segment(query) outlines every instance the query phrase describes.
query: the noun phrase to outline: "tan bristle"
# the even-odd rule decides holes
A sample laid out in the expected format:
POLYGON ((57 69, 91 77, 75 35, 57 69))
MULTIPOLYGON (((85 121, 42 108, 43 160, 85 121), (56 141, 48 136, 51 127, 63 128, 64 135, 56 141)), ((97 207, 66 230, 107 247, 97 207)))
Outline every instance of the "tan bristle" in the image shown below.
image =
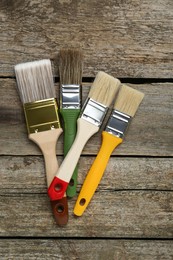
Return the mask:
POLYGON ((54 84, 53 79, 51 64, 50 60, 48 59, 38 61, 30 62, 19 64, 15 66, 15 71, 18 89, 19 91, 20 97, 23 103, 33 102, 36 101, 56 97, 54 84))
POLYGON ((81 84, 82 80, 83 59, 83 56, 81 51, 76 49, 62 49, 61 51, 60 49, 59 60, 59 67, 60 83, 63 84, 81 84))
POLYGON ((144 95, 143 93, 132 88, 127 86, 128 85, 122 85, 118 94, 118 96, 116 100, 114 105, 114 109, 115 109, 132 117, 134 116, 141 102, 144 97, 144 95))
POLYGON ((89 98, 91 98, 96 101, 108 107, 110 106, 118 90, 120 83, 121 82, 117 79, 109 75, 104 72, 100 71, 96 76, 96 77, 91 87, 89 94, 89 98))

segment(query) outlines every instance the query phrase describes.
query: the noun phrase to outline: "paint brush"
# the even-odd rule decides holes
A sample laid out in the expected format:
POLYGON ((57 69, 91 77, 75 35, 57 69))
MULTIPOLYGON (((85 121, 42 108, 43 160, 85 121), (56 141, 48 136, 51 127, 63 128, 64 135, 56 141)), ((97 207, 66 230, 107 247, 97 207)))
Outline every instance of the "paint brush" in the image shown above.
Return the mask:
MULTIPOLYGON (((60 86, 60 113, 63 119, 64 125, 64 156, 66 156, 75 138, 77 129, 77 119, 79 116, 81 109, 81 88, 82 76, 83 56, 81 51, 76 49, 61 49, 59 56, 59 64, 60 86)), ((77 181, 78 170, 76 165, 73 174, 68 186, 66 193, 68 197, 72 197, 76 195, 77 181)))
MULTIPOLYGON (((17 85, 19 92, 20 97, 23 104, 24 112, 27 126, 28 134, 28 138, 37 144, 40 148, 43 154, 45 162, 46 173, 47 181, 47 186, 49 186, 54 177, 54 176, 58 169, 58 162, 56 156, 56 144, 58 139, 62 132, 62 129, 60 125, 58 114, 58 108, 57 103, 55 97, 55 89, 54 85, 52 72, 51 63, 49 59, 46 59, 38 61, 23 63, 19 64, 15 66, 15 70, 17 85)), ((65 197, 62 200, 52 204, 53 209, 55 218, 58 224, 63 225, 67 221, 68 217, 67 202, 65 197), (62 205, 64 208, 63 214, 59 214, 59 206, 62 210, 62 205)))
POLYGON ((103 72, 99 72, 96 77, 94 81, 90 90, 88 98, 85 103, 83 107, 82 112, 80 116, 77 121, 77 132, 76 137, 71 148, 67 154, 55 176, 53 181, 49 187, 48 194, 51 200, 54 200, 62 198, 66 190, 71 177, 80 157, 82 151, 85 145, 89 138, 99 131, 100 126, 101 126, 108 109, 112 102, 116 94, 120 84, 119 80, 103 72))
POLYGON ((108 121, 104 131, 102 133, 102 144, 100 148, 99 152, 88 173, 82 187, 75 205, 74 210, 74 215, 81 216, 90 202, 100 182, 105 170, 108 163, 110 157, 113 151, 118 145, 122 143, 124 136, 126 130, 131 120, 134 116, 144 96, 144 94, 130 87, 123 85, 120 90, 117 98, 114 105, 114 108, 108 121))

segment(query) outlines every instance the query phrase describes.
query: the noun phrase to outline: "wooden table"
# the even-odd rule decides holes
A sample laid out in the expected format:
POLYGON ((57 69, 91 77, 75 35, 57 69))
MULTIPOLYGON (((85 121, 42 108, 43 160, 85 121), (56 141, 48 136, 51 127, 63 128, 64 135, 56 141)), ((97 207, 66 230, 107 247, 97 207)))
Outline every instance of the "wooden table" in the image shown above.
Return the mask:
MULTIPOLYGON (((37 0, 22 1, 2 0, 0 4, 0 151, 0 259, 79 259, 92 260, 131 259, 173 259, 173 191, 173 165, 172 161, 173 153, 173 0, 167 0, 150 1, 146 0, 109 0, 91 1, 61 0, 57 1, 37 0), (82 218, 75 218, 72 213, 76 198, 69 200, 69 222, 66 227, 60 228, 55 224, 47 194, 44 164, 40 150, 28 140, 23 111, 16 88, 14 69, 14 64, 46 58, 51 58, 55 67, 56 85, 58 85, 57 55, 61 47, 79 47, 83 50, 85 58, 83 85, 83 100, 87 96, 90 86, 97 72, 102 70, 118 78, 123 82, 145 93, 145 97, 130 127, 123 144, 114 151, 100 185, 92 201, 82 218)), ((79 163, 79 191, 84 178, 98 151, 101 141, 101 131, 89 140, 84 150, 79 163)), ((62 162, 63 150, 63 140, 62 136, 57 146, 58 161, 62 162)))

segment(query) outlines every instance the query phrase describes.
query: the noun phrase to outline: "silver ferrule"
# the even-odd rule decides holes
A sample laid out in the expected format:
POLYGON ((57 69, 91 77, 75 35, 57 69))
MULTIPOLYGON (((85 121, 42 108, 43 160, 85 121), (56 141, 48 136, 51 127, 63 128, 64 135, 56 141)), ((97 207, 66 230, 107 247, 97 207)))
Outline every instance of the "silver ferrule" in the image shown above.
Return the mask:
POLYGON ((88 98, 85 103, 82 109, 82 112, 80 117, 94 124, 99 127, 100 127, 103 121, 108 110, 108 107, 104 106, 103 104, 99 103, 94 100, 90 98, 88 98))
POLYGON ((65 84, 67 85, 62 84, 60 90, 60 107, 64 109, 80 109, 81 107, 81 89, 80 85, 74 84, 65 84))
POLYGON ((107 124, 105 128, 105 131, 114 135, 118 137, 123 138, 124 136, 124 134, 128 126, 129 122, 131 119, 132 118, 128 115, 118 111, 119 110, 113 110, 107 124))

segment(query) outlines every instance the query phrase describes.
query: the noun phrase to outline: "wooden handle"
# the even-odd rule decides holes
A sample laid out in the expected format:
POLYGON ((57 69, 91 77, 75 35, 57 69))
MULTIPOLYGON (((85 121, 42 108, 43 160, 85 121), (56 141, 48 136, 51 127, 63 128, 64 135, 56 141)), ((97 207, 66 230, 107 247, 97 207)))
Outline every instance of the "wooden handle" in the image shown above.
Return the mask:
POLYGON ((122 142, 122 139, 115 136, 104 131, 102 133, 102 144, 98 154, 87 175, 82 187, 76 203, 74 209, 74 214, 78 216, 81 216, 85 210, 93 196, 100 182, 105 170, 110 157, 110 156, 115 148, 122 142))
POLYGON ((29 139, 36 143, 40 148, 44 156, 46 170, 47 184, 48 188, 52 181, 58 168, 58 162, 56 156, 56 147, 57 141, 62 132, 62 128, 57 128, 59 129, 55 129, 37 133, 34 133, 29 135, 29 139))
POLYGON ((63 226, 67 224, 68 222, 68 209, 67 198, 65 195, 62 199, 53 201, 50 201, 55 220, 56 220, 56 222, 59 226, 63 226))
MULTIPOLYGON (((46 171, 47 182, 47 186, 48 188, 53 179, 58 169, 59 168, 58 163, 56 156, 56 147, 57 141, 62 132, 62 128, 58 128, 60 129, 55 129, 37 133, 31 134, 29 135, 29 139, 36 143, 40 148, 44 156, 46 171)), ((51 201, 51 204, 54 216, 56 222, 59 226, 63 226, 67 224, 68 222, 68 207, 66 193, 63 198, 61 200, 51 201)))
POLYGON ((48 194, 51 199, 52 200, 61 199, 63 196, 69 182, 71 178, 78 161, 81 153, 86 143, 92 135, 99 131, 99 127, 81 118, 80 117, 77 121, 77 132, 76 137, 74 142, 62 163, 55 177, 48 190, 48 194))

